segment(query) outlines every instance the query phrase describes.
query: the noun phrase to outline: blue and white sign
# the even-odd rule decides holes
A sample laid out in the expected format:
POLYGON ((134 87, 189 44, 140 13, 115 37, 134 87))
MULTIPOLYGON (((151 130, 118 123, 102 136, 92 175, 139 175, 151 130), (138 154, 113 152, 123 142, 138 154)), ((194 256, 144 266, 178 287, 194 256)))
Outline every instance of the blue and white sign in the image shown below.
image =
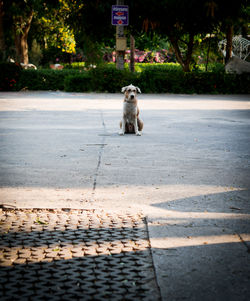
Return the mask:
POLYGON ((129 22, 129 7, 126 5, 112 5, 112 25, 119 26, 128 26, 129 22))

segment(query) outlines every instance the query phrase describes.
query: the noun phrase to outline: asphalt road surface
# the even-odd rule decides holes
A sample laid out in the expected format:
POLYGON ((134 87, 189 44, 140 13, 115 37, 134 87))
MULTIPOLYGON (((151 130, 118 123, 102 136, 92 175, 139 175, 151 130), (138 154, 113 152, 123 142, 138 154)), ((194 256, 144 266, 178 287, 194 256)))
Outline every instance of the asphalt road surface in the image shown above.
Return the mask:
POLYGON ((0 201, 2 205, 22 208, 92 208, 141 212, 146 216, 152 255, 158 283, 163 300, 250 300, 250 112, 250 98, 245 95, 139 95, 139 105, 144 125, 142 136, 129 135, 119 136, 119 123, 122 113, 123 94, 68 93, 58 92, 20 92, 16 93, 0 93, 0 201))

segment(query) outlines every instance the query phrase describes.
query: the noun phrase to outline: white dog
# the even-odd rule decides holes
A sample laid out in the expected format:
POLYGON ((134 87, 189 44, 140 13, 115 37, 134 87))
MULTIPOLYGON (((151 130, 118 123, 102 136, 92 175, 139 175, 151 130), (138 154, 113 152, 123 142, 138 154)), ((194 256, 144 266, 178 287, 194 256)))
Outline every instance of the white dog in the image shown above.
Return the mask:
POLYGON ((121 122, 120 123, 121 132, 118 134, 123 135, 126 133, 134 133, 138 136, 140 136, 143 128, 143 124, 142 120, 139 119, 139 109, 137 103, 138 103, 137 98, 137 92, 141 93, 140 88, 136 87, 131 84, 131 85, 123 87, 121 91, 121 92, 125 94, 125 96, 123 106, 123 117, 121 122))

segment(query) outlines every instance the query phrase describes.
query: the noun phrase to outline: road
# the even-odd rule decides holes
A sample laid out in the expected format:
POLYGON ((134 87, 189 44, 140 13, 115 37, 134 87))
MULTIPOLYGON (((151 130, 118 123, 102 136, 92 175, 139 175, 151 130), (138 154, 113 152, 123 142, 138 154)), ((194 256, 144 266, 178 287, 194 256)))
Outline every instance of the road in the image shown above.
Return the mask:
POLYGON ((174 95, 168 94, 139 96, 139 105, 145 126, 142 136, 129 135, 119 136, 119 123, 122 112, 122 94, 71 93, 57 92, 8 92, 0 94, 0 200, 2 204, 19 208, 92 208, 141 212, 146 216, 151 249, 158 283, 163 300, 225 300, 250 300, 250 294, 250 159, 250 97, 245 95, 174 95))

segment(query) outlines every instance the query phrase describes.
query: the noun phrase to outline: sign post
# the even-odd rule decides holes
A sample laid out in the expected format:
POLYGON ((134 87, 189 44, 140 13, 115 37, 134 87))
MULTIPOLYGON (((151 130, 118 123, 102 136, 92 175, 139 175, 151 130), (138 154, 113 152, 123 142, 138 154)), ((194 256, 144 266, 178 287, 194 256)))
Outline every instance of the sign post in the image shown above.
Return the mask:
MULTIPOLYGON (((126 5, 112 5, 112 25, 119 26, 128 26, 129 21, 128 18, 128 6, 126 5)), ((121 2, 125 2, 123 1, 118 1, 121 2)))
POLYGON ((129 10, 127 5, 124 5, 124 0, 116 0, 116 5, 112 5, 112 20, 111 18, 112 25, 116 26, 116 65, 117 69, 122 70, 124 69, 124 59, 125 53, 127 46, 127 42, 126 38, 124 34, 124 26, 127 26, 129 22, 129 16, 128 12, 129 10))

